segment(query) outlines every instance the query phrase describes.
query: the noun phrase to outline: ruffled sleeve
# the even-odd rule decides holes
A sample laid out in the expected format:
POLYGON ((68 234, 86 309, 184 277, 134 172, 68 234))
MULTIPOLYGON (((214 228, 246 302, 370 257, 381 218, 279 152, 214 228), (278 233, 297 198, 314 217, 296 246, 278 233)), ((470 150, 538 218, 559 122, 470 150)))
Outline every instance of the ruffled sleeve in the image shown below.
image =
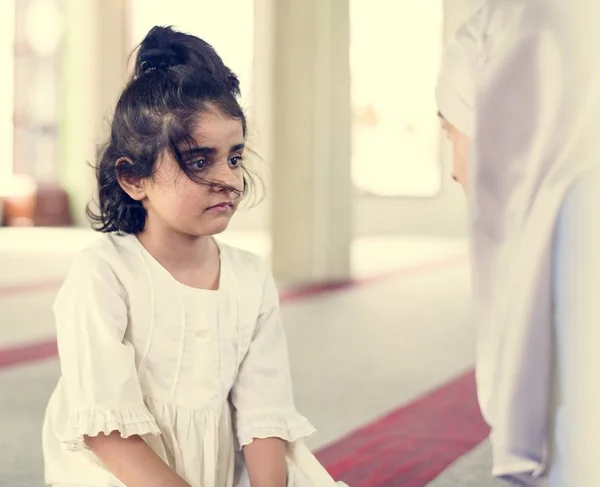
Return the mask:
POLYGON ((134 348, 125 338, 128 319, 126 294, 115 273, 110 261, 90 251, 85 251, 75 262, 54 304, 58 346, 61 366, 61 385, 68 409, 67 423, 61 439, 66 450, 78 450, 85 448, 84 437, 117 431, 124 437, 135 435, 157 435, 161 432, 145 404, 136 369, 134 348))
POLYGON ((240 448, 251 443, 254 439, 276 437, 291 443, 313 434, 316 429, 295 409, 286 338, 279 311, 279 296, 272 276, 265 266, 265 276, 261 309, 249 349, 242 363, 231 395, 232 403, 234 407, 237 441, 240 448))

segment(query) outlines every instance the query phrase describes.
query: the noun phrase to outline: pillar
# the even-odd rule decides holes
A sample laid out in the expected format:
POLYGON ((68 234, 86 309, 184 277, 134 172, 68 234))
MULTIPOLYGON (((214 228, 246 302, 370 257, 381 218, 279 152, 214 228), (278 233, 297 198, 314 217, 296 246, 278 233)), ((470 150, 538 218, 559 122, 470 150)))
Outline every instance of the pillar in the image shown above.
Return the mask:
POLYGON ((128 50, 126 32, 126 2, 119 0, 63 0, 65 19, 64 45, 62 74, 62 114, 60 154, 61 162, 61 182, 70 195, 73 216, 77 225, 88 226, 84 208, 95 195, 96 184, 93 170, 88 163, 95 164, 98 146, 104 143, 109 132, 109 123, 114 107, 127 78, 127 62, 128 50))
POLYGON ((266 157, 271 167, 271 176, 268 185, 270 196, 270 224, 272 243, 272 265, 276 279, 287 284, 310 283, 347 280, 351 273, 350 257, 353 211, 353 188, 351 180, 351 127, 349 49, 349 0, 255 0, 255 70, 255 116, 261 128, 266 157))

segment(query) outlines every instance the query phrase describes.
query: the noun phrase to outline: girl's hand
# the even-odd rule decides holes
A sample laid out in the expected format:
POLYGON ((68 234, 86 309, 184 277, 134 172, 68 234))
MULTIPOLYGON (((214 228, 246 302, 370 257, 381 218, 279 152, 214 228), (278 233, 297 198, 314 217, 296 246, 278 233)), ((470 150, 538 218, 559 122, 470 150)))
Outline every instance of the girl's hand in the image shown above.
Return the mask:
POLYGON ((127 438, 122 438, 119 432, 115 431, 108 435, 101 434, 95 437, 86 437, 85 443, 96 455, 113 475, 129 487, 192 487, 184 480, 157 455, 140 436, 134 436, 127 438))

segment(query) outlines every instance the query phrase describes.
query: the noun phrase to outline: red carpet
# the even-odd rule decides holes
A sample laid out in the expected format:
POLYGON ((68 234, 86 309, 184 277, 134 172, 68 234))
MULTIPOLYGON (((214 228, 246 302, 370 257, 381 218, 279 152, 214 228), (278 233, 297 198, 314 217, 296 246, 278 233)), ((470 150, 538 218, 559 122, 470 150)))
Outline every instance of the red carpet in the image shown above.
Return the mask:
POLYGON ((25 345, 8 348, 0 350, 0 369, 13 366, 20 364, 27 363, 54 357, 58 354, 56 339, 51 338, 46 340, 25 345))
POLYGON ((364 427, 321 450, 317 456, 334 477, 347 483, 352 487, 422 487, 442 473, 449 465, 485 439, 489 431, 480 414, 476 398, 474 374, 469 372, 430 394, 364 427))

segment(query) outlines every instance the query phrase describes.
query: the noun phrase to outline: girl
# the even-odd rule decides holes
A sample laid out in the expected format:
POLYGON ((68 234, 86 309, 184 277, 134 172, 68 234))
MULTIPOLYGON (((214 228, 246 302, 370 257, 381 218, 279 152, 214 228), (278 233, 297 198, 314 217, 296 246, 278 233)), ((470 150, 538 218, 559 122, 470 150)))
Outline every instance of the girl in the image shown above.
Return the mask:
POLYGON ((520 485, 563 487, 600 485, 596 453, 600 448, 600 422, 596 421, 600 407, 597 371, 600 367, 598 350, 600 311, 595 291, 600 281, 600 237, 593 208, 600 206, 600 172, 597 115, 600 110, 600 72, 597 64, 589 64, 599 35, 594 21, 600 12, 597 4, 503 0, 489 3, 460 29, 445 52, 437 90, 438 105, 448 130, 460 128, 465 116, 472 121, 464 143, 472 152, 468 176, 469 219, 477 324, 477 392, 483 415, 491 427, 494 475, 520 485))
POLYGON ((103 236, 83 251, 77 258, 56 299, 54 307, 62 375, 48 405, 43 430, 46 484, 57 486, 222 487, 249 485, 253 487, 328 486, 335 484, 300 441, 315 430, 294 406, 284 331, 279 317, 278 294, 266 264, 254 255, 217 242, 212 236, 224 231, 253 182, 244 162, 247 122, 238 102, 238 79, 209 45, 198 38, 157 26, 148 33, 137 53, 134 74, 117 103, 109 139, 97 166, 99 212, 87 211, 103 236))

